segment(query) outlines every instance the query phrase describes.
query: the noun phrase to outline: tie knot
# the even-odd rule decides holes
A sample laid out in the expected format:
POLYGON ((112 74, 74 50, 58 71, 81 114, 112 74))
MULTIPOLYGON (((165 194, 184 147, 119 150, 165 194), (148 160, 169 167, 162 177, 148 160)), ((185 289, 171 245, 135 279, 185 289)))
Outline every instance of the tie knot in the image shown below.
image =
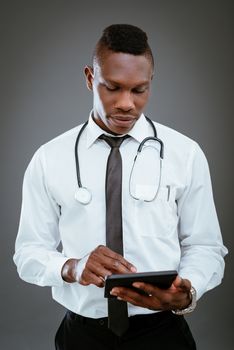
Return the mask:
POLYGON ((119 148, 122 143, 125 139, 129 137, 129 135, 126 135, 122 137, 114 137, 108 136, 104 134, 102 134, 99 138, 104 140, 111 148, 119 148))

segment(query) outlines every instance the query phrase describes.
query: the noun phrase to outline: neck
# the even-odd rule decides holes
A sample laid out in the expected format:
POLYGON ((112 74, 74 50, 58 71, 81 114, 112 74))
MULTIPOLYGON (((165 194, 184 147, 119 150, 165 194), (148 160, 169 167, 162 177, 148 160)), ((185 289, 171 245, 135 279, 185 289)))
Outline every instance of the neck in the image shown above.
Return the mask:
POLYGON ((110 134, 108 135, 119 137, 119 136, 123 136, 126 134, 119 134, 114 132, 106 127, 106 125, 99 119, 95 118, 94 114, 92 112, 92 118, 95 123, 104 131, 106 131, 104 132, 110 134))

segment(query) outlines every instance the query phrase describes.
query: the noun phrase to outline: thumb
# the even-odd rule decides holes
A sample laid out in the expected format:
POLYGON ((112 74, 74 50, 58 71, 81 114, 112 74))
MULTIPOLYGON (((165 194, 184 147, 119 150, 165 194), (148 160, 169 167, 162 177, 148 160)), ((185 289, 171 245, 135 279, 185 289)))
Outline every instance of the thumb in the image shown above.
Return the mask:
POLYGON ((176 289, 181 288, 181 289, 186 291, 190 290, 191 286, 191 282, 189 280, 185 279, 182 278, 178 275, 173 282, 173 284, 172 284, 176 289))

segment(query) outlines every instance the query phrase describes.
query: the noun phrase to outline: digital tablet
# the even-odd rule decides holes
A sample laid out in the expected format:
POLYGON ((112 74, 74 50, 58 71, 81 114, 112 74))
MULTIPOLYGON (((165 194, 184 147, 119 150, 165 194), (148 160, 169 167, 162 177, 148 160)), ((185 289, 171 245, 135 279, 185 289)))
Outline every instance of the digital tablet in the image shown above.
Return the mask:
POLYGON ((135 289, 139 293, 145 294, 144 291, 134 287, 131 285, 135 282, 143 282, 147 283, 152 284, 160 288, 165 289, 169 288, 177 275, 177 271, 173 270, 168 271, 162 271, 146 272, 126 274, 114 274, 107 276, 105 280, 105 284, 104 297, 108 298, 115 297, 110 294, 110 291, 115 287, 126 287, 135 289))

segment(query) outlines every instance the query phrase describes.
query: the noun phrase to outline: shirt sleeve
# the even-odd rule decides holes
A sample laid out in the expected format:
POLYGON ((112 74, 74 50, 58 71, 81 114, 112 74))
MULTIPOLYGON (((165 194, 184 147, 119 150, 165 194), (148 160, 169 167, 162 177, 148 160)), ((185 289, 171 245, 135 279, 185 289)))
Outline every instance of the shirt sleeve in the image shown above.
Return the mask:
POLYGON ((182 195, 178 200, 179 230, 179 236, 181 248, 181 259, 179 273, 181 277, 189 279, 197 291, 198 299, 207 291, 220 284, 224 273, 224 257, 227 253, 227 249, 224 247, 223 243, 213 198, 212 187, 208 164, 205 156, 199 146, 195 143, 192 154, 188 163, 187 180, 187 185, 185 190, 182 195))
POLYGON ((15 253, 13 259, 17 267, 18 272, 21 278, 27 282, 43 286, 60 286, 65 283, 61 276, 61 271, 63 264, 69 259, 57 250, 57 248, 60 242, 60 238, 58 225, 60 212, 60 208, 51 195, 47 187, 45 174, 45 170, 43 164, 43 145, 34 155, 25 173, 23 185, 23 193, 21 214, 18 233, 15 246, 15 253))

